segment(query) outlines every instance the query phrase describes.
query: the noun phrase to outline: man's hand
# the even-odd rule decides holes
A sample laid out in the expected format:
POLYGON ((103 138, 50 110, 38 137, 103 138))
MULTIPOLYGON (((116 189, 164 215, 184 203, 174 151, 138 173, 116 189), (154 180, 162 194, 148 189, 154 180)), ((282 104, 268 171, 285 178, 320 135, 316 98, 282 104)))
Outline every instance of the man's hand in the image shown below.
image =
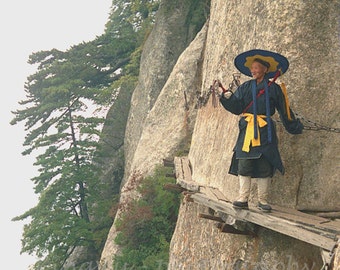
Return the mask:
POLYGON ((229 99, 233 93, 232 91, 228 90, 222 95, 227 99, 229 99))

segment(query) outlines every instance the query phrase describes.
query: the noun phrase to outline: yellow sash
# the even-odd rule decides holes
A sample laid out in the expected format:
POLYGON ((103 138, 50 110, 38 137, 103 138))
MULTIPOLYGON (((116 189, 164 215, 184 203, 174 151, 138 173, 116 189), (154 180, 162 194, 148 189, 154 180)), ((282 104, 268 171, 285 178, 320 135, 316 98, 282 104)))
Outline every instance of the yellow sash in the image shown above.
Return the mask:
POLYGON ((267 125, 267 122, 263 119, 267 117, 264 115, 257 115, 257 126, 258 126, 257 130, 258 134, 257 139, 255 139, 254 134, 254 115, 249 113, 243 113, 243 116, 248 123, 247 124, 246 130, 242 151, 247 152, 249 152, 250 148, 250 144, 253 146, 259 146, 261 145, 260 140, 260 133, 259 128, 263 127, 267 125))
POLYGON ((290 112, 290 107, 287 91, 286 87, 284 83, 281 83, 281 87, 285 100, 286 111, 288 120, 290 120, 291 122, 292 118, 290 112))

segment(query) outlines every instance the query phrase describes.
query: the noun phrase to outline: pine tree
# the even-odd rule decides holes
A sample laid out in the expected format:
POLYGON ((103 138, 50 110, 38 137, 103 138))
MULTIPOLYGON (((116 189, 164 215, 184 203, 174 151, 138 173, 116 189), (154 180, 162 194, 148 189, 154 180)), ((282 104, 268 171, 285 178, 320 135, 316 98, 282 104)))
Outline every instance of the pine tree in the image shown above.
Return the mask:
POLYGON ((97 224, 96 219, 98 209, 102 211, 101 215, 106 217, 111 202, 103 201, 101 195, 106 188, 105 183, 99 180, 99 172, 95 160, 102 154, 100 141, 105 115, 96 113, 102 108, 106 109, 112 105, 124 85, 132 85, 136 82, 139 70, 139 58, 145 35, 152 26, 152 19, 158 6, 157 1, 149 1, 148 11, 143 7, 136 5, 137 1, 116 0, 104 34, 89 42, 76 45, 64 52, 56 49, 31 53, 28 62, 37 66, 37 72, 28 77, 25 85, 26 99, 19 102, 20 108, 12 113, 16 116, 10 123, 14 125, 24 121, 27 134, 24 141, 25 151, 21 154, 26 155, 38 152, 34 165, 38 166, 38 175, 32 179, 35 191, 39 196, 38 205, 12 220, 29 219, 29 223, 24 227, 22 242, 22 252, 34 254, 40 258, 34 269, 61 269, 76 247, 85 247, 92 251, 97 260, 106 237, 102 230, 107 233, 112 222, 107 222, 107 217, 105 224, 97 224), (144 15, 140 17, 141 8, 144 15), (102 204, 105 209, 101 209, 102 204))
POLYGON ((23 154, 28 155, 34 150, 40 150, 34 165, 39 166, 39 175, 33 178, 36 193, 40 194, 38 205, 15 219, 20 220, 30 217, 32 221, 24 228, 22 252, 34 253, 42 258, 46 269, 56 265, 60 268, 75 246, 85 246, 94 247, 87 198, 91 196, 88 187, 95 185, 96 177, 96 169, 93 163, 94 154, 98 147, 98 143, 101 127, 104 121, 103 117, 88 114, 87 110, 97 97, 98 89, 109 83, 105 81, 109 75, 101 74, 100 70, 94 65, 89 65, 83 57, 80 61, 75 55, 80 51, 76 48, 64 53, 56 50, 34 53, 30 59, 30 63, 39 65, 37 73, 29 77, 25 87, 27 94, 27 100, 19 102, 26 107, 16 111, 12 124, 22 121, 26 121, 26 128, 28 132, 24 144, 27 148, 23 154))

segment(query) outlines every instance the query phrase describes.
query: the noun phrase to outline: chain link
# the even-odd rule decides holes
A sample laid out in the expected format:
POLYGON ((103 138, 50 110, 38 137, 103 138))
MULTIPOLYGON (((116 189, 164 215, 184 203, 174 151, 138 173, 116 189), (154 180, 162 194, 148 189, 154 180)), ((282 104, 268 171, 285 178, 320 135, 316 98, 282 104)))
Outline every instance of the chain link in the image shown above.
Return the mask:
MULTIPOLYGON (((300 120, 304 126, 303 128, 304 130, 317 131, 326 131, 331 132, 340 133, 340 128, 336 128, 325 126, 310 120, 306 118, 295 112, 295 114, 296 118, 300 119, 300 120)), ((281 124, 282 124, 282 121, 277 117, 275 117, 275 121, 281 124)))
POLYGON ((336 128, 325 126, 310 120, 300 114, 296 113, 295 112, 296 117, 300 119, 303 123, 304 125, 304 129, 306 130, 319 131, 324 130, 324 131, 340 133, 340 128, 336 128))
POLYGON ((204 106, 208 100, 210 95, 212 95, 212 104, 215 109, 218 105, 219 104, 217 100, 218 99, 221 97, 221 92, 220 94, 219 88, 220 88, 225 92, 229 91, 233 92, 235 91, 237 87, 239 87, 241 83, 240 79, 241 77, 241 73, 233 73, 233 79, 229 85, 228 89, 225 89, 222 84, 220 80, 214 80, 212 84, 206 97, 202 103, 201 106, 203 105, 204 106))

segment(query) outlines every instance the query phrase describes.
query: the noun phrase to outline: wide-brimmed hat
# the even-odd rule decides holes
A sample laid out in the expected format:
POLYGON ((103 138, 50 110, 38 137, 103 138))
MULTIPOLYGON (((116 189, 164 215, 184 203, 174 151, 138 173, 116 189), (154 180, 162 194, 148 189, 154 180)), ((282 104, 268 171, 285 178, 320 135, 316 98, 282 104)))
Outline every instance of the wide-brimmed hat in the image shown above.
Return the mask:
POLYGON ((266 76, 269 78, 273 78, 278 70, 280 70, 281 74, 285 73, 289 67, 289 63, 286 57, 280 54, 273 52, 259 49, 255 49, 244 52, 240 54, 235 58, 234 63, 237 69, 243 74, 252 77, 250 70, 251 65, 255 59, 260 59, 259 62, 263 61, 269 64, 268 72, 266 76))

